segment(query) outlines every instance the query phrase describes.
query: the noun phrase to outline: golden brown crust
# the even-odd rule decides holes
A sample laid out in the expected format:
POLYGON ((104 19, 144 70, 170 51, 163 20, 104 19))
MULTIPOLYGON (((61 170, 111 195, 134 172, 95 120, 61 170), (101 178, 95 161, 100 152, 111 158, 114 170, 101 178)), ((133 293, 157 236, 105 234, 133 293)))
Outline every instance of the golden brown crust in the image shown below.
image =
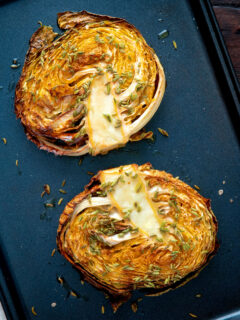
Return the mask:
POLYGON ((165 86, 165 78, 163 69, 157 57, 136 28, 123 19, 83 12, 66 12, 57 14, 59 27, 66 30, 64 34, 55 40, 57 34, 48 26, 42 26, 32 35, 21 77, 16 87, 15 100, 15 110, 25 129, 28 138, 40 148, 61 155, 78 156, 89 152, 93 155, 100 153, 104 154, 112 149, 124 146, 128 140, 135 141, 140 139, 133 139, 137 133, 150 119, 156 111, 164 94, 165 86), (99 85, 99 80, 103 85, 101 90, 112 97, 112 101, 107 97, 98 97, 94 100, 93 92, 99 85), (100 105, 108 105, 110 111, 107 115, 91 102, 103 99, 100 105), (97 121, 91 113, 94 107, 100 113, 97 121), (112 128, 106 129, 106 124, 100 122, 104 115, 112 128), (100 145, 98 139, 104 130, 108 130, 102 140, 100 145), (106 137, 113 137, 111 141, 107 141, 106 137))
MULTIPOLYGON (((217 232, 217 221, 211 209, 209 200, 204 198, 195 190, 180 180, 165 172, 152 169, 150 163, 141 166, 133 165, 99 172, 91 181, 85 190, 68 203, 60 218, 57 237, 57 243, 60 253, 83 274, 85 279, 98 288, 104 291, 110 295, 114 310, 123 302, 130 298, 132 290, 137 289, 143 290, 152 296, 161 294, 184 284, 196 276, 206 265, 216 252, 218 245, 216 236, 217 232), (102 178, 112 172, 118 170, 123 177, 126 172, 135 172, 142 177, 147 189, 147 198, 159 185, 162 191, 158 199, 152 195, 153 202, 165 210, 164 219, 161 213, 160 218, 165 220, 160 226, 162 241, 158 242, 158 236, 146 235, 146 230, 140 228, 136 232, 131 226, 134 220, 132 216, 116 222, 116 210, 121 215, 121 208, 113 201, 115 191, 109 190, 109 183, 103 182, 102 178), (99 233, 99 227, 106 217, 107 211, 114 224, 114 233, 110 227, 108 233, 99 233), (94 204, 88 204, 88 207, 77 207, 87 201, 95 201, 102 196, 103 191, 107 192, 104 199, 111 199, 108 209, 101 200, 98 207, 94 204), (123 238, 127 227, 130 231, 130 238, 126 240, 120 240, 116 243, 109 243, 112 233, 117 234, 123 232, 123 238), (91 250, 91 237, 96 237, 98 242, 94 242, 94 251, 91 250), (102 266, 107 269, 106 274, 100 272, 102 266), (177 242, 170 240, 173 235, 177 238, 177 242), (126 264, 126 257, 131 258, 126 264), (103 265, 99 257, 105 261, 103 265), (93 265, 88 265, 91 259, 93 265), (82 249, 78 243, 83 244, 82 249), (93 211, 100 210, 97 214, 93 211), (169 206, 171 202, 173 207, 169 206), (101 253, 97 252, 98 248, 101 253)), ((122 185, 128 181, 122 182, 118 180, 115 189, 125 187, 122 185)))

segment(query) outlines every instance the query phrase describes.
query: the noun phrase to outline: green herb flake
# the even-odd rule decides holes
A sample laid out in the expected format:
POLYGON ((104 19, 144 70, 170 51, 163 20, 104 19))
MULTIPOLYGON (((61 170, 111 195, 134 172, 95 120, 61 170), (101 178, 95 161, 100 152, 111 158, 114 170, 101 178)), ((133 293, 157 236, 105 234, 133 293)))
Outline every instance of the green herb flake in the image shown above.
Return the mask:
POLYGON ((106 91, 107 89, 106 94, 109 95, 111 90, 110 83, 107 83, 106 86, 106 91))
POLYGON ((188 251, 190 248, 190 247, 189 243, 185 242, 181 242, 183 243, 181 244, 184 251, 188 251))
POLYGON ((114 74, 113 81, 113 82, 117 82, 115 81, 119 80, 120 77, 119 74, 114 74))
POLYGON ((121 90, 120 86, 115 89, 116 94, 120 94, 121 92, 121 90))
POLYGON ((101 44, 104 44, 105 43, 104 40, 100 39, 99 35, 98 33, 95 37, 95 41, 101 44))
POLYGON ((175 40, 172 41, 174 49, 177 50, 177 44, 175 40))
POLYGON ((193 318, 198 318, 198 316, 192 313, 189 313, 189 317, 190 316, 193 318))
POLYGON ((135 188, 135 192, 138 193, 141 191, 142 187, 142 183, 141 182, 137 184, 136 184, 135 188))
POLYGON ((138 95, 136 94, 131 94, 130 97, 131 101, 135 101, 137 99, 138 95))
POLYGON ((164 39, 169 36, 169 31, 165 29, 166 30, 161 31, 158 35, 159 40, 160 39, 164 39))
POLYGON ((168 228, 166 228, 166 224, 167 223, 163 222, 160 227, 160 231, 163 232, 169 232, 168 228))
POLYGON ((140 205, 139 206, 138 202, 134 202, 134 207, 136 208, 137 212, 140 212, 142 209, 140 205))
POLYGON ((73 111, 73 117, 77 117, 80 113, 81 111, 78 109, 77 109, 73 111))
POLYGON ((67 192, 65 190, 61 189, 59 189, 59 192, 63 194, 66 194, 67 192))
POLYGON ((158 127, 158 131, 164 136, 168 137, 169 135, 166 130, 159 128, 158 127))
POLYGON ((112 121, 112 119, 110 115, 108 114, 103 114, 103 116, 107 121, 111 123, 112 121))
POLYGON ((58 205, 62 205, 61 204, 63 200, 63 198, 60 198, 58 201, 58 205))
POLYGON ((130 271, 134 270, 134 268, 128 265, 127 265, 123 267, 123 270, 130 270, 130 271))
POLYGON ((179 251, 172 251, 171 254, 172 259, 175 259, 176 257, 179 253, 179 251))
POLYGON ((122 123, 120 119, 116 119, 114 126, 116 128, 120 128, 122 125, 122 123))

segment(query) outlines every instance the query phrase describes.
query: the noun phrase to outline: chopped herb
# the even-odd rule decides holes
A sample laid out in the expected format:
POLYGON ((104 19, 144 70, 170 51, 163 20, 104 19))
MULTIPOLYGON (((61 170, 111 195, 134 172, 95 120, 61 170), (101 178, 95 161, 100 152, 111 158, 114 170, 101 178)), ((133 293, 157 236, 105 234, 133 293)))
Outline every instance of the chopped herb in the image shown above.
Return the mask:
POLYGON ((135 188, 135 192, 138 193, 140 192, 142 187, 142 183, 141 182, 137 184, 136 184, 135 188))
POLYGON ((104 44, 105 43, 104 40, 100 39, 99 35, 98 33, 95 37, 95 41, 101 44, 104 44))
POLYGON ((21 64, 12 64, 10 67, 13 69, 17 69, 20 65, 21 64))
POLYGON ((130 270, 130 271, 134 270, 134 268, 128 265, 127 265, 123 267, 123 270, 130 270))
POLYGON ((107 83, 106 85, 107 93, 106 91, 107 95, 109 95, 111 90, 110 83, 107 83))
POLYGON ((166 130, 159 128, 158 127, 158 131, 164 136, 168 137, 169 135, 166 130))
POLYGON ((114 126, 116 128, 118 128, 122 126, 122 123, 120 119, 116 119, 114 126))
POLYGON ((124 216, 123 217, 124 219, 128 219, 132 211, 133 210, 129 209, 127 210, 123 210, 124 216))
POLYGON ((158 198, 159 192, 157 191, 155 191, 153 198, 156 200, 158 198))
POLYGON ((136 302, 133 302, 131 305, 132 310, 135 314, 137 312, 138 308, 138 306, 136 302))
POLYGON ((190 316, 193 318, 197 318, 198 316, 192 313, 189 313, 189 317, 190 316))
POLYGON ((135 228, 130 231, 132 233, 137 233, 139 230, 139 228, 135 228))
POLYGON ((125 49, 125 44, 123 43, 119 43, 119 48, 124 49, 125 49))
POLYGON ((92 176, 93 174, 94 176, 94 173, 89 171, 87 171, 87 174, 92 176))
POLYGON ((46 202, 48 203, 43 204, 46 206, 44 207, 49 207, 53 208, 55 205, 52 203, 46 202))
POLYGON ((138 83, 136 86, 136 91, 138 91, 142 89, 144 85, 142 84, 144 83, 138 83))
POLYGON ((171 254, 172 259, 175 259, 177 255, 178 253, 179 255, 179 251, 172 251, 171 254))
POLYGON ((160 227, 160 231, 163 232, 169 232, 169 229, 165 227, 166 224, 167 223, 163 222, 160 227))
POLYGON ((132 78, 133 77, 133 73, 132 72, 128 72, 127 75, 128 78, 132 78))
POLYGON ((175 40, 172 41, 175 51, 177 48, 177 44, 175 40))
POLYGON ((5 138, 1 138, 1 139, 6 146, 7 143, 7 139, 5 138))
POLYGON ((120 266, 120 264, 119 263, 115 263, 111 266, 115 268, 120 266))
POLYGON ((197 210, 192 208, 191 211, 192 214, 198 217, 199 217, 199 214, 195 211, 197 210))
POLYGON ((158 35, 159 40, 160 39, 163 39, 169 36, 169 31, 165 29, 166 30, 161 31, 158 35))
POLYGON ((107 36, 106 39, 108 40, 110 44, 113 43, 114 39, 115 38, 111 36, 107 36))
POLYGON ((101 307, 101 313, 104 314, 105 313, 105 309, 103 305, 101 307))
POLYGON ((196 185, 194 185, 194 188, 198 190, 200 190, 200 187, 196 185))
POLYGON ((66 194, 67 192, 65 190, 61 189, 59 189, 59 192, 63 194, 66 194))
POLYGON ((32 306, 31 311, 34 316, 37 316, 37 314, 35 310, 35 308, 36 307, 32 306))
POLYGON ((114 71, 111 65, 107 65, 106 71, 107 70, 109 72, 114 73, 114 71))
POLYGON ((139 206, 138 202, 134 202, 134 207, 136 208, 137 212, 140 212, 142 209, 140 205, 139 206))
POLYGON ((87 198, 90 204, 92 203, 92 198, 91 200, 92 196, 91 194, 88 194, 87 198))
POLYGON ((50 186, 47 184, 45 184, 44 186, 44 190, 49 196, 50 192, 50 186))
POLYGON ((137 277, 133 278, 134 282, 140 282, 142 280, 141 277, 137 277))
POLYGON ((181 212, 180 208, 179 208, 176 200, 176 196, 171 196, 168 202, 170 207, 172 207, 178 212, 176 213, 180 213, 181 212))
POLYGON ((77 293, 73 292, 75 291, 70 291, 70 295, 74 297, 78 297, 77 293))
POLYGON ((144 283, 144 286, 148 288, 151 287, 151 288, 155 288, 155 286, 153 282, 152 282, 148 279, 146 279, 147 283, 144 283))
POLYGON ((120 94, 121 93, 121 89, 119 85, 115 90, 116 94, 120 94))
POLYGON ((158 214, 163 215, 165 215, 165 213, 164 209, 160 208, 158 208, 158 212, 157 210, 158 214))
POLYGON ((112 121, 111 116, 108 114, 103 114, 103 115, 107 121, 111 123, 112 121))
POLYGON ((119 80, 120 76, 118 74, 114 74, 113 81, 113 82, 117 82, 115 81, 119 80))
POLYGON ((130 97, 131 101, 133 101, 137 99, 138 95, 136 94, 131 94, 130 97))
POLYGON ((77 109, 73 111, 73 117, 77 117, 80 113, 81 111, 78 109, 77 109))
POLYGON ((170 276, 169 276, 165 279, 164 284, 168 284, 170 281, 170 276))
POLYGON ((57 276, 57 280, 62 286, 64 283, 64 282, 63 278, 59 276, 58 278, 57 276))
POLYGON ((60 198, 58 201, 58 205, 62 205, 61 204, 63 200, 63 198, 60 198))
POLYGON ((181 242, 183 243, 181 244, 184 251, 188 251, 190 248, 190 247, 189 243, 185 242, 181 242))

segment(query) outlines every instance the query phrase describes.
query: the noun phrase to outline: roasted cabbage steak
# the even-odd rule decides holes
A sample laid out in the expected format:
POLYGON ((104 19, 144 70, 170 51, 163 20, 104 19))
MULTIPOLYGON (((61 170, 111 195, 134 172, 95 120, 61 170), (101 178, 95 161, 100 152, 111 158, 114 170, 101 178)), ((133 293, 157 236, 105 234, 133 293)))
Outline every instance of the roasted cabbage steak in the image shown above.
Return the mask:
POLYGON ((61 29, 66 30, 59 38, 53 31, 52 27, 43 25, 33 34, 20 79, 16 87, 15 104, 16 115, 20 118, 29 139, 36 143, 39 148, 52 152, 58 155, 78 156, 88 153, 95 155, 123 146, 130 140, 136 141, 152 135, 141 130, 156 112, 162 99, 165 89, 165 75, 158 58, 135 27, 123 19, 93 14, 84 11, 80 12, 66 12, 58 14, 58 24, 61 29))
POLYGON ((215 253, 217 248, 217 221, 211 209, 209 200, 204 198, 195 190, 180 180, 165 172, 152 169, 151 165, 148 163, 140 166, 134 164, 101 171, 94 177, 84 191, 67 204, 60 218, 57 237, 57 243, 61 254, 79 270, 87 281, 109 294, 114 310, 131 296, 131 292, 136 289, 145 289, 149 295, 157 295, 181 285, 197 275, 215 253))

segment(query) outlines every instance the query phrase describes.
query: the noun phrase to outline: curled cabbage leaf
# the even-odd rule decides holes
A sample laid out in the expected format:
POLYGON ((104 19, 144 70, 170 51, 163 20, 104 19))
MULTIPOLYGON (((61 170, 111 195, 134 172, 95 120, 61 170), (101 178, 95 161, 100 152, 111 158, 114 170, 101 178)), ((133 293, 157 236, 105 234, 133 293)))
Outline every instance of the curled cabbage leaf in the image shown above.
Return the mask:
POLYGON ((217 222, 210 206, 210 200, 204 198, 195 190, 180 180, 163 171, 153 170, 152 166, 148 163, 141 166, 134 164, 102 171, 92 178, 90 184, 86 186, 85 190, 68 203, 60 218, 57 239, 58 248, 64 257, 80 270, 87 281, 109 294, 114 310, 131 296, 131 292, 136 289, 145 289, 151 295, 157 295, 179 286, 198 275, 199 271, 206 265, 217 249, 217 222))
POLYGON ((93 14, 83 11, 81 12, 66 12, 58 14, 58 23, 60 28, 66 30, 58 39, 51 26, 41 26, 32 36, 21 77, 16 88, 15 105, 16 113, 24 126, 28 138, 37 144, 39 148, 61 155, 78 156, 88 153, 95 155, 123 146, 130 140, 136 141, 146 137, 141 130, 156 112, 162 99, 165 89, 165 75, 158 58, 135 27, 123 19, 93 14))

